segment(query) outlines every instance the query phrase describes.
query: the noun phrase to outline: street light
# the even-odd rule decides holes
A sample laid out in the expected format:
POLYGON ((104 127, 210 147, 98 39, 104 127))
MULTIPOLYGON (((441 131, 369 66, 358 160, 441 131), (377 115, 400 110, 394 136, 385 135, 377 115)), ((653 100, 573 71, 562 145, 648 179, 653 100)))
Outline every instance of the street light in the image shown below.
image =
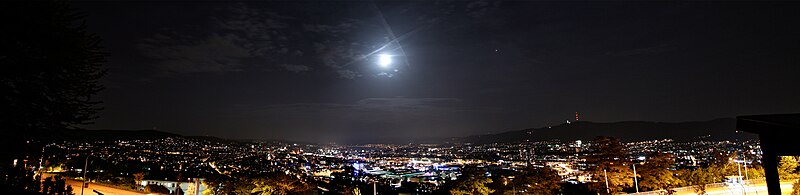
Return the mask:
POLYGON ((743 159, 743 164, 745 165, 743 165, 745 169, 745 179, 748 180, 749 180, 748 172, 747 167, 747 163, 746 158, 744 161, 743 159))
POLYGON ((746 190, 747 186, 744 185, 744 181, 749 180, 748 172, 747 167, 747 161, 745 160, 735 160, 734 162, 736 163, 738 168, 740 181, 740 185, 743 186, 743 190, 746 194, 746 190), (742 163, 745 169, 745 179, 743 182, 741 172, 741 167, 742 165, 738 163, 742 163))
MULTIPOLYGON (((746 187, 744 184, 744 182, 741 171, 741 166, 743 166, 739 163, 745 163, 747 162, 744 160, 733 160, 733 162, 737 164, 738 172, 738 182, 739 184, 742 188, 743 194, 746 194, 746 187)), ((745 175, 747 175, 746 163, 745 165, 745 175)))
POLYGON ((605 181, 606 185, 607 193, 610 194, 609 183, 608 184, 608 179, 606 171, 606 169, 602 170, 604 171, 605 181))
POLYGON ((89 156, 88 154, 85 161, 85 165, 83 170, 84 174, 83 174, 81 190, 81 195, 85 194, 84 193, 84 188, 86 187, 86 183, 88 168, 88 160, 91 155, 90 153, 89 156))
POLYGON ((635 184, 636 193, 638 194, 639 193, 638 184, 638 180, 636 170, 635 164, 637 163, 632 163, 633 167, 633 171, 635 184))
POLYGON ((87 155, 85 162, 85 165, 83 171, 84 173, 82 178, 81 195, 85 194, 84 193, 84 188, 86 183, 85 179, 86 181, 86 175, 88 164, 88 160, 89 156, 87 155))
POLYGON ((736 161, 739 177, 739 183, 742 183, 742 177, 741 168, 741 164, 740 164, 737 162, 736 161))

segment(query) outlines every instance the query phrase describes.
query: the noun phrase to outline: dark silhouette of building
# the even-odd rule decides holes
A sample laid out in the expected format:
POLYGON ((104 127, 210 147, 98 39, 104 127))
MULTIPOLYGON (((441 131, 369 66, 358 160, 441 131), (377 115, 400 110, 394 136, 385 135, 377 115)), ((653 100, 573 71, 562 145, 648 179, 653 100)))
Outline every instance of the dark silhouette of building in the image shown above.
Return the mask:
POLYGON ((800 132, 800 114, 774 114, 772 115, 763 115, 741 116, 737 116, 737 130, 758 134, 763 154, 762 161, 765 172, 768 190, 769 194, 781 194, 780 183, 778 172, 778 156, 800 156, 800 148, 797 144, 797 139, 795 135, 800 132))

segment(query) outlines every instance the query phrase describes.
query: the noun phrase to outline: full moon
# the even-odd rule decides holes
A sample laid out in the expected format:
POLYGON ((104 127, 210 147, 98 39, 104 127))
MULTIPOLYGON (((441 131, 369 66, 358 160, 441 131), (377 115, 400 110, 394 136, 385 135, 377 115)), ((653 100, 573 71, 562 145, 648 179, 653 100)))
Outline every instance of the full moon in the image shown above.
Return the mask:
POLYGON ((378 64, 382 67, 387 68, 392 62, 391 56, 387 54, 381 54, 379 55, 378 64))

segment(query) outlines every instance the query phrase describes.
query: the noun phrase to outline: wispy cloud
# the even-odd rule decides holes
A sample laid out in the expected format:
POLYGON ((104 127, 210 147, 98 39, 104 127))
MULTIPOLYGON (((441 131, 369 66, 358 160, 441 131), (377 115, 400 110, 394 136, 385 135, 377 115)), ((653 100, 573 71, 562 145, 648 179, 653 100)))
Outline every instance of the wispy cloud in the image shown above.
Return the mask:
POLYGON ((629 50, 613 51, 607 52, 606 55, 615 56, 633 56, 637 55, 656 54, 668 52, 678 49, 676 46, 668 44, 661 44, 657 45, 651 46, 646 47, 630 49, 629 50))
MULTIPOLYGON (((236 72, 254 66, 270 66, 281 67, 275 60, 275 55, 288 54, 288 49, 283 43, 289 40, 281 30, 289 26, 283 20, 291 19, 271 12, 250 8, 239 3, 222 11, 229 15, 221 18, 207 18, 212 24, 207 32, 180 32, 158 33, 148 38, 141 39, 137 47, 143 55, 157 61, 154 65, 157 74, 164 76, 187 73, 217 73, 236 72)), ((290 70, 297 72, 297 68, 290 70)))
POLYGON ((376 44, 368 44, 353 35, 368 26, 363 20, 343 17, 332 22, 310 23, 302 23, 295 17, 273 11, 268 7, 249 6, 244 3, 240 3, 218 11, 215 17, 202 18, 210 22, 210 27, 203 31, 188 32, 175 30, 155 34, 147 38, 139 40, 138 48, 144 56, 155 60, 154 67, 156 72, 163 76, 187 73, 227 73, 251 69, 256 70, 283 70, 296 73, 311 71, 332 71, 338 78, 349 79, 359 78, 362 74, 357 67, 350 66, 351 63, 366 59, 364 55, 374 49, 376 44))
POLYGON ((159 61, 156 65, 157 71, 161 74, 197 73, 204 72, 216 72, 216 73, 240 71, 242 66, 241 59, 250 57, 251 53, 247 49, 236 43, 242 38, 232 34, 223 35, 213 34, 201 39, 187 36, 156 34, 153 37, 141 40, 137 47, 143 55, 159 61))
POLYGON ((500 2, 500 1, 478 0, 477 1, 473 1, 467 4, 465 11, 466 11, 467 15, 475 18, 479 18, 484 16, 491 11, 495 10, 498 6, 500 2))
MULTIPOLYGON (((154 60, 153 66, 159 75, 164 76, 192 73, 227 73, 248 70, 280 70, 297 73, 311 71, 331 71, 337 78, 354 79, 367 75, 381 75, 376 72, 366 72, 361 66, 370 59, 370 55, 381 49, 393 49, 399 46, 392 43, 381 20, 368 18, 375 16, 370 9, 359 17, 352 15, 337 15, 335 20, 307 20, 302 17, 307 17, 267 6, 253 6, 246 3, 238 3, 229 7, 215 10, 213 16, 199 17, 208 28, 198 31, 189 31, 179 27, 139 40, 138 48, 143 55, 154 60), (364 32, 371 32, 372 36, 364 36, 364 32)), ((450 14, 441 14, 441 10, 464 10, 457 12, 463 16, 481 17, 497 7, 497 1, 480 1, 436 4, 434 8, 418 13, 423 16, 421 26, 430 26, 450 14)), ((384 75, 392 76, 399 73, 393 73, 384 75)), ((415 6, 420 6, 415 3, 409 3, 415 6)))
POLYGON ((310 71, 311 69, 310 67, 303 65, 284 64, 283 64, 281 66, 285 68, 287 70, 291 72, 303 72, 310 71))
POLYGON ((337 70, 338 77, 341 78, 349 79, 353 79, 360 76, 357 72, 350 70, 337 70))

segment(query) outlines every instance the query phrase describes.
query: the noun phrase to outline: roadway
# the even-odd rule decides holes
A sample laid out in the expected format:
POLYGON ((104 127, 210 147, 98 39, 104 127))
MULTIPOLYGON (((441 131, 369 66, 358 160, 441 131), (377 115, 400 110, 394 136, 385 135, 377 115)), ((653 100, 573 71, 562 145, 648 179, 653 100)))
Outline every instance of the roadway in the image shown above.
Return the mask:
MULTIPOLYGON (((729 186, 710 188, 706 189, 708 195, 746 195, 744 194, 751 195, 766 195, 768 194, 767 190, 766 183, 757 184, 746 186, 729 186)), ((781 185, 782 194, 790 194, 792 187, 792 183, 788 182, 782 182, 781 185)), ((691 192, 679 192, 678 195, 693 195, 697 193, 691 192)))
MULTIPOLYGON (((139 192, 132 191, 126 190, 105 186, 99 185, 92 183, 90 183, 88 188, 84 188, 84 195, 94 195, 99 194, 94 191, 100 192, 104 195, 147 195, 147 194, 139 192)), ((81 191, 81 187, 82 181, 77 180, 67 179, 66 182, 67 185, 72 185, 73 191, 76 195, 80 195, 81 191)))
MULTIPOLYGON (((148 194, 111 187, 106 186, 98 185, 94 183, 89 183, 89 187, 84 189, 84 195, 99 195, 95 191, 102 193, 104 195, 148 195, 148 194)), ((78 180, 75 180, 67 178, 65 182, 67 185, 71 185, 73 188, 73 193, 77 195, 81 195, 81 189, 82 181, 78 180)), ((53 176, 54 175, 48 174, 43 174, 42 178, 53 176)))

